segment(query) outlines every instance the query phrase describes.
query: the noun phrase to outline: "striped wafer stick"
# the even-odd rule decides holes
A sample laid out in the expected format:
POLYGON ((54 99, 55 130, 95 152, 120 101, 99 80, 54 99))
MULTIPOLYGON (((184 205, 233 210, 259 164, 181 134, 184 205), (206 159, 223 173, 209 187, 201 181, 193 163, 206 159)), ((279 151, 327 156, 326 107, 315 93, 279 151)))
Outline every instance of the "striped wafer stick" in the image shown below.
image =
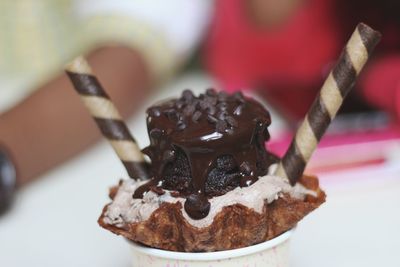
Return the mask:
POLYGON ((356 79, 372 52, 376 45, 379 41, 381 36, 379 32, 375 31, 365 24, 360 23, 355 30, 343 51, 336 64, 323 85, 319 94, 315 100, 298 130, 288 150, 282 159, 277 169, 276 174, 286 178, 294 185, 303 173, 306 165, 320 140, 342 104, 344 99, 354 85, 356 79))
POLYGON ((82 101, 93 117, 103 136, 107 138, 113 148, 122 162, 131 178, 136 178, 143 179, 148 178, 148 174, 145 160, 142 153, 118 111, 102 87, 97 79, 93 74, 91 69, 86 60, 82 57, 78 57, 66 66, 66 72, 80 96, 82 101))

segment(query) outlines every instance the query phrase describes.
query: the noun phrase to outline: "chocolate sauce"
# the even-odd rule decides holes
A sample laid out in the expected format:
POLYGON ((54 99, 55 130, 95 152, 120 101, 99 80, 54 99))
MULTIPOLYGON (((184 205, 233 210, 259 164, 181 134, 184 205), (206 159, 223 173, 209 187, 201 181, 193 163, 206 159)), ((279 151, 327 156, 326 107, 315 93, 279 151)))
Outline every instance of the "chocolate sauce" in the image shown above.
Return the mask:
MULTIPOLYGON (((150 157, 152 164, 152 169, 154 176, 150 181, 136 190, 133 198, 141 198, 144 193, 155 187, 178 191, 186 200, 184 207, 189 216, 196 220, 206 217, 210 208, 210 204, 207 198, 211 196, 206 190, 207 179, 210 179, 209 172, 217 167, 217 159, 227 156, 233 157, 234 165, 231 169, 235 170, 240 174, 238 184, 242 187, 248 186, 256 181, 259 175, 265 174, 267 158, 264 146, 264 142, 269 139, 268 127, 271 121, 268 111, 259 103, 253 99, 244 97, 240 92, 230 96, 224 92, 218 93, 211 89, 200 95, 196 98, 190 90, 185 90, 180 98, 167 101, 147 109, 147 125, 150 138, 150 145, 142 151, 150 157), (184 177, 178 188, 170 188, 169 183, 165 178, 164 172, 168 164, 172 164, 182 152, 190 167, 190 172, 176 177, 184 177)), ((172 171, 182 172, 182 168, 177 167, 172 171)))

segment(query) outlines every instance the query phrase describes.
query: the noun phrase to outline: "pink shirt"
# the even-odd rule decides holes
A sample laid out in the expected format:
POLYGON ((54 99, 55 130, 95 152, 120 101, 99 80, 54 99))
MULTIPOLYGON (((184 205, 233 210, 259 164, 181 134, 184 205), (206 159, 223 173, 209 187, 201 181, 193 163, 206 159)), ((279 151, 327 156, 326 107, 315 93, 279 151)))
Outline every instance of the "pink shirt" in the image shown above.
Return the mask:
MULTIPOLYGON (((261 89, 263 94, 267 96, 269 101, 280 106, 301 118, 306 112, 344 45, 346 41, 343 36, 336 14, 332 13, 334 1, 326 1, 310 0, 284 25, 276 31, 269 31, 258 28, 247 18, 243 1, 237 0, 218 0, 216 4, 215 16, 211 25, 211 29, 206 46, 206 65, 208 69, 221 83, 224 88, 231 91, 246 88, 254 88, 261 89)), ((400 115, 400 52, 398 57, 391 55, 376 62, 370 62, 358 83, 369 101, 374 105, 400 115)))

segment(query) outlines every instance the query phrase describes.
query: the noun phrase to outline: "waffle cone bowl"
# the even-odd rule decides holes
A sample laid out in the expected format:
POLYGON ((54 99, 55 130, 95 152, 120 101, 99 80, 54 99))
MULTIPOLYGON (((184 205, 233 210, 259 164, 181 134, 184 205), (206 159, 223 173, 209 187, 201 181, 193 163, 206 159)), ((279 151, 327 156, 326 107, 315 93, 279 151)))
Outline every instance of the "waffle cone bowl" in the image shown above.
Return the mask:
MULTIPOLYGON (((315 196, 309 195, 303 200, 296 199, 287 194, 283 194, 280 198, 269 204, 265 203, 261 214, 240 204, 225 207, 215 217, 211 225, 203 228, 197 228, 191 224, 182 216, 182 203, 164 203, 145 221, 133 223, 128 223, 119 227, 105 223, 104 218, 107 206, 105 206, 98 222, 102 227, 128 239, 150 247, 171 251, 198 252, 206 252, 228 250, 254 245, 274 238, 291 229, 306 215, 321 205, 325 200, 325 194, 319 187, 317 178, 313 176, 303 176, 300 181, 306 188, 315 192, 315 196)), ((114 198, 118 187, 113 187, 110 191, 110 198, 114 198)))

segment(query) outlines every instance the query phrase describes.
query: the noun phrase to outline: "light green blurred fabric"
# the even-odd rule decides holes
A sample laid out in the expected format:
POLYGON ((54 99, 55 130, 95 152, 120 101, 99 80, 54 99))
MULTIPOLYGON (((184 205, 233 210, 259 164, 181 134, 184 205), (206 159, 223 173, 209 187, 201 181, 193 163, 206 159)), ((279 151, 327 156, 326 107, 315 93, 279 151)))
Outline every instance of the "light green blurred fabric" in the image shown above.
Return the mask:
POLYGON ((64 65, 75 56, 89 51, 105 44, 109 45, 120 44, 139 50, 156 79, 163 79, 169 76, 176 67, 178 59, 174 56, 173 52, 164 39, 164 35, 145 24, 125 14, 114 13, 86 16, 81 16, 76 9, 76 0, 0 0, 0 112, 7 109, 25 97, 36 88, 62 71, 64 65))

